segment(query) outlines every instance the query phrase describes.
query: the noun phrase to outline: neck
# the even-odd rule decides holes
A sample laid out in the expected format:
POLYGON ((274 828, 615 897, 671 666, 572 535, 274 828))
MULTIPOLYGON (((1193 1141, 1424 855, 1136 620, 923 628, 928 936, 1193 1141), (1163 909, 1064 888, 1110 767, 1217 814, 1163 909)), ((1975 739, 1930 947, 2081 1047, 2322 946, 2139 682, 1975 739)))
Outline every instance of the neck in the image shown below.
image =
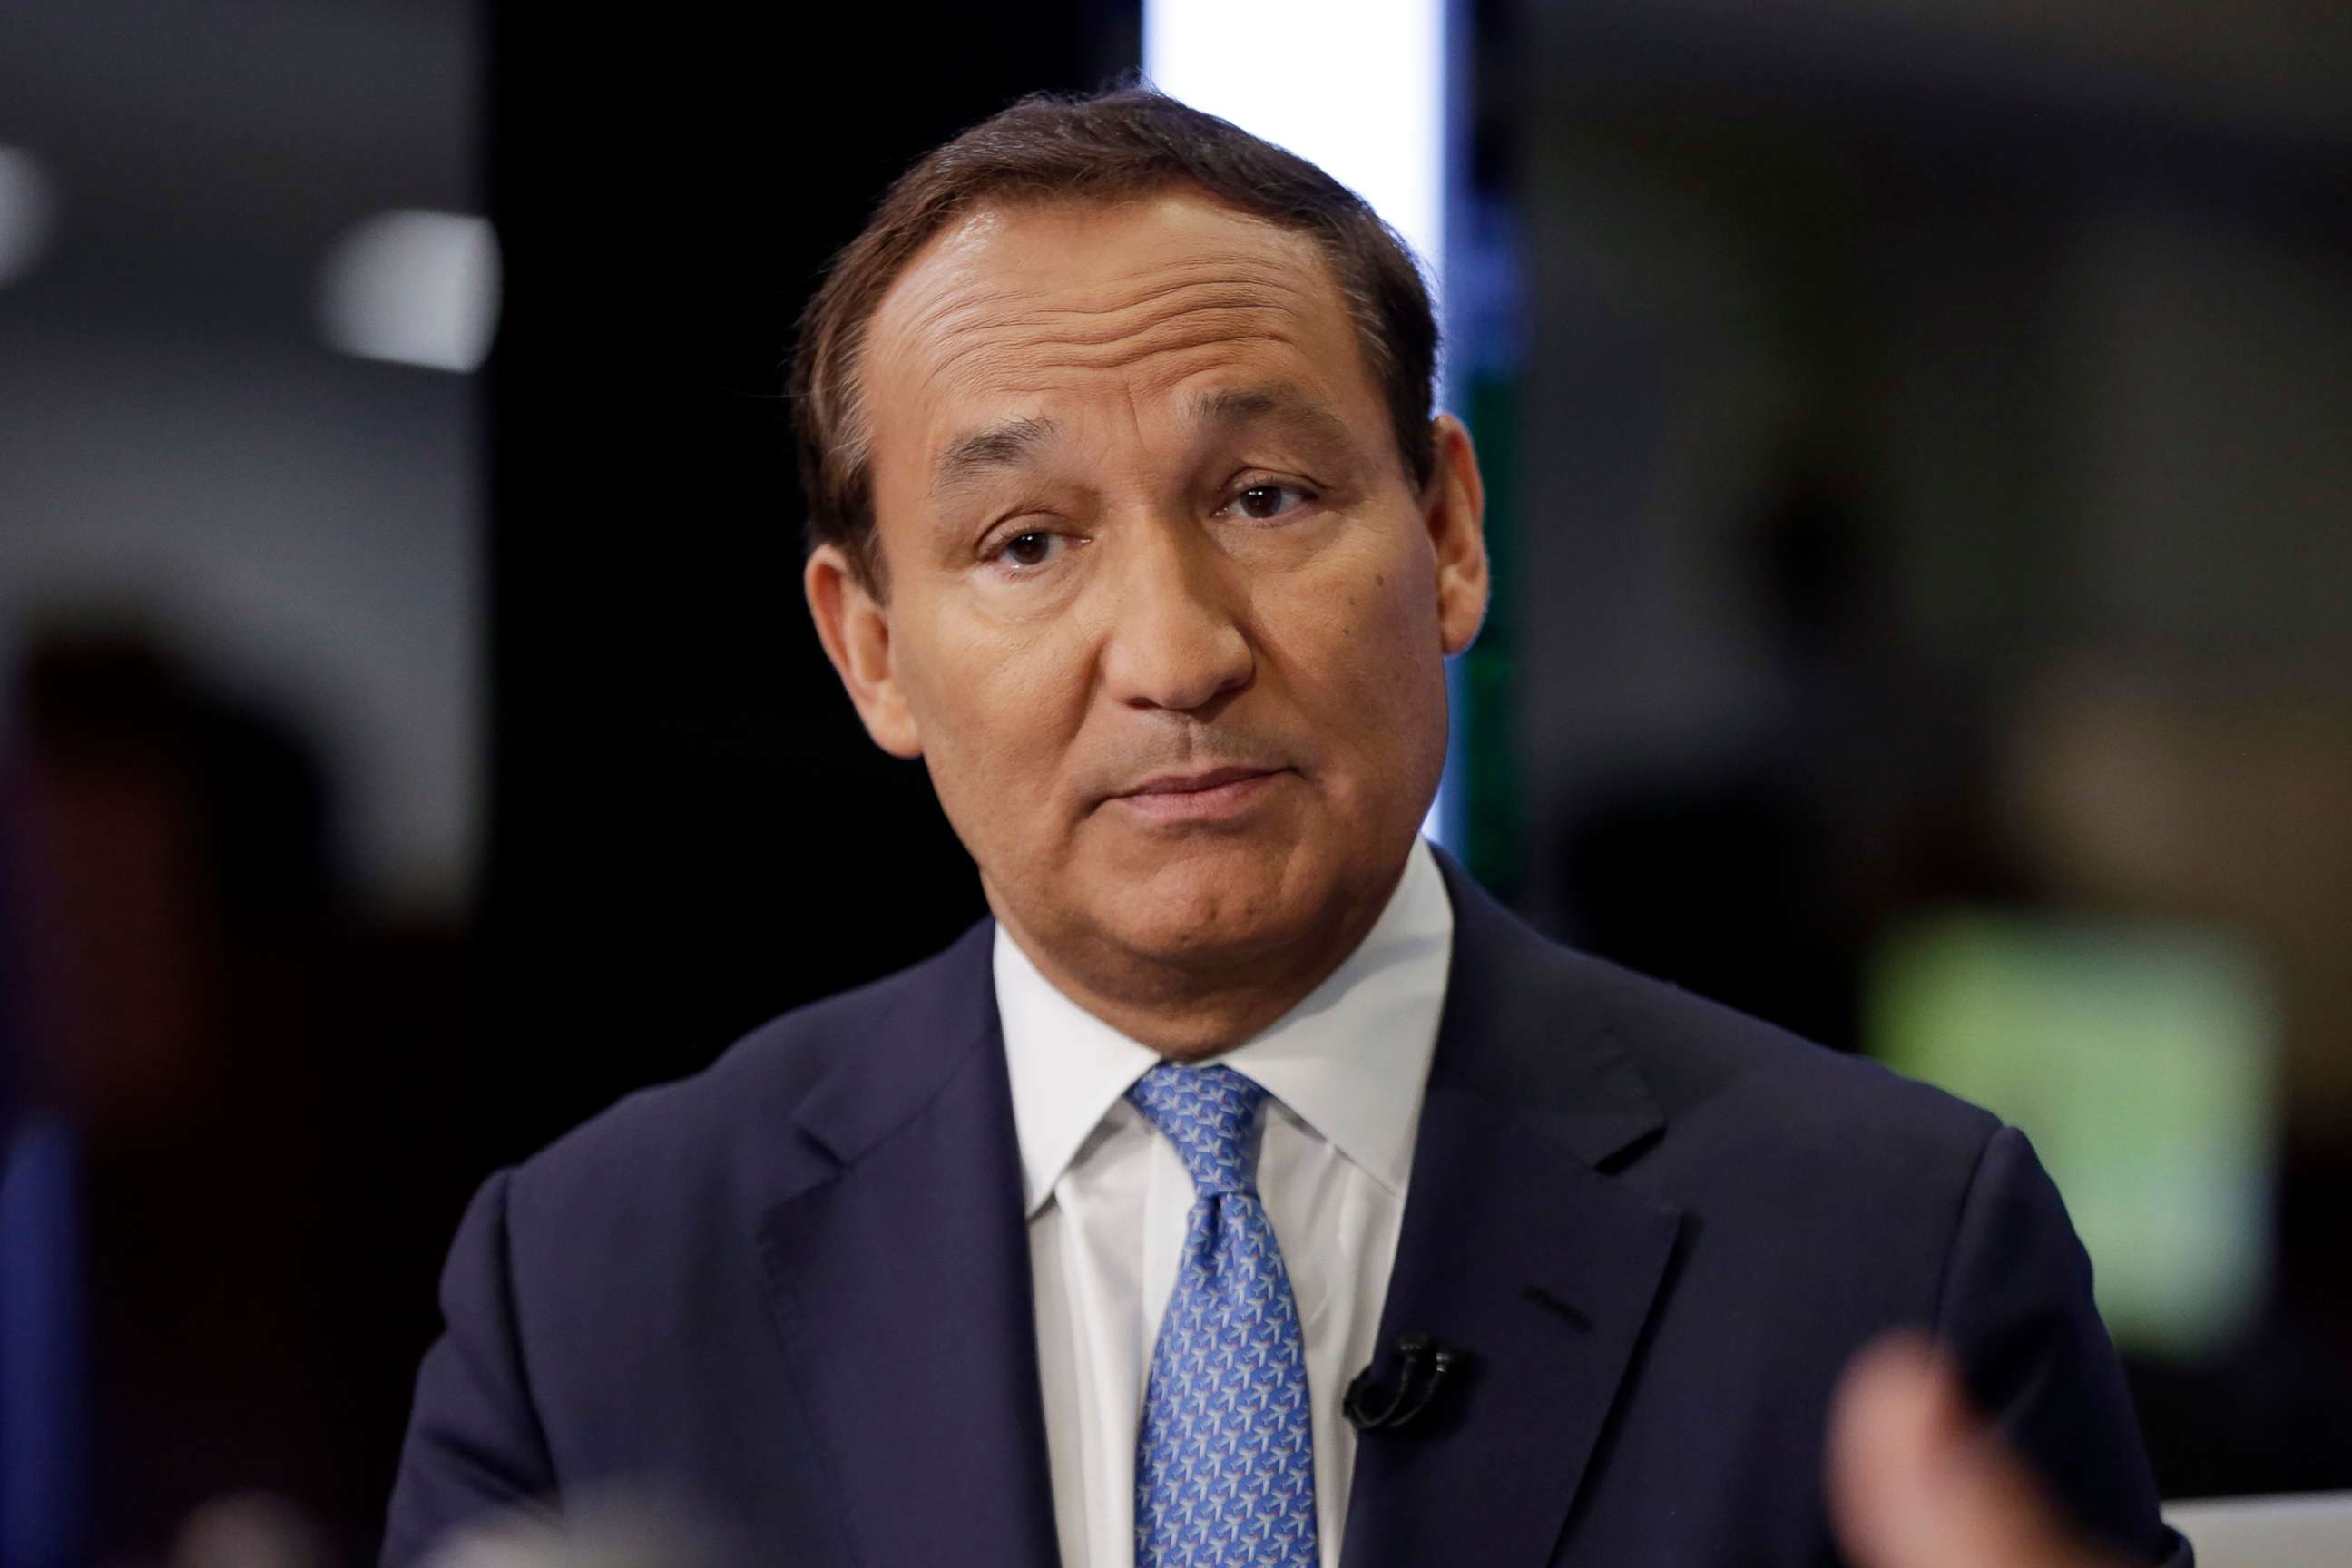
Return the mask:
POLYGON ((1088 1013, 1171 1061, 1204 1061, 1247 1042, 1279 1019, 1339 969, 1368 936, 1393 895, 1405 868, 1402 866, 1370 896, 1345 903, 1341 915, 1304 936, 1246 953, 1174 959, 1136 952, 1102 940, 1041 941, 982 878, 992 909, 1027 957, 1057 990, 1088 1013))

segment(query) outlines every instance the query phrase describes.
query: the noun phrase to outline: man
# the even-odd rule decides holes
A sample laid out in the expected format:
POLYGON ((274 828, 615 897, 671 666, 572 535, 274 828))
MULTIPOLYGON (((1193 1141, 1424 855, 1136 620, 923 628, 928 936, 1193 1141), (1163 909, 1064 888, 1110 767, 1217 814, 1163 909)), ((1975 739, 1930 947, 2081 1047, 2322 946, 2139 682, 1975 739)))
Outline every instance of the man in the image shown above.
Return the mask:
POLYGON ((1488 597, 1480 480, 1468 432, 1429 405, 1436 332, 1411 259, 1367 208, 1312 166, 1160 97, 1023 103, 929 155, 901 179, 809 307, 793 376, 813 536, 804 588, 820 638, 875 742, 925 764, 994 916, 928 963, 772 1022, 698 1078, 633 1098, 482 1189, 460 1230, 442 1287, 448 1331, 425 1362, 386 1552, 399 1564, 481 1510, 640 1478, 688 1489, 763 1562, 816 1564, 1779 1564, 1832 1556, 1821 1461, 1832 1382, 1855 1347, 1891 1324, 1928 1324, 2086 1532, 2141 1563, 2170 1549, 2072 1229, 2022 1138, 1962 1104, 1544 942, 1417 838, 1445 752, 1444 661, 1475 636, 1488 597))

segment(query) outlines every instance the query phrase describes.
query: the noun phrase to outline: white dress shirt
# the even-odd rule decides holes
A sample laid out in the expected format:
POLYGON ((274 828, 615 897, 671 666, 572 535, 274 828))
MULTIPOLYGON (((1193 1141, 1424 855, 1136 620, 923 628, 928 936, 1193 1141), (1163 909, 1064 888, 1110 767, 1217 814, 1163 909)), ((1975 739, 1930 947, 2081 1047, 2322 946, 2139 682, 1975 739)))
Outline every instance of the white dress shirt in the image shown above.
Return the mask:
MULTIPOLYGON (((1178 1154, 1124 1099, 1126 1089, 1161 1058, 1081 1009, 1051 984, 1000 923, 992 958, 1024 1174, 1048 1455, 1059 1545, 1065 1568, 1132 1568, 1134 1461, 1150 1358, 1173 1285, 1194 1190, 1178 1154)), ((1216 1058, 1270 1091, 1256 1183, 1288 1270, 1303 1329, 1310 1394, 1321 1565, 1338 1568, 1357 1436, 1340 1411, 1347 1384, 1371 1358, 1402 1223, 1414 1138, 1447 979, 1454 920, 1441 874, 1426 844, 1417 840, 1389 904, 1358 949, 1325 983, 1258 1036, 1216 1058)))

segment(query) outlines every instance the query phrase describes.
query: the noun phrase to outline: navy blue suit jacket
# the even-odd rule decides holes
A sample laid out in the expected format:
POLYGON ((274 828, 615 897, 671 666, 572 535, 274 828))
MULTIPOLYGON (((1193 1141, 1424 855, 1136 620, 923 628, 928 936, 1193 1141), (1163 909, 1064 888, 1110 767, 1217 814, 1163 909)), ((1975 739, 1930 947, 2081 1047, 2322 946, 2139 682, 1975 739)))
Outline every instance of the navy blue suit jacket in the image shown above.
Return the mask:
MULTIPOLYGON (((1930 1325, 1956 1347, 1971 1385, 2084 1525, 2138 1562, 2188 1561, 2164 1527, 2116 1360, 2091 1302, 2089 1269, 2056 1194, 2022 1136, 1971 1106, 1546 941, 1443 861, 1457 918, 1454 953, 1380 1342, 1417 1329, 1469 1356, 1469 1373, 1420 1424, 1361 1440, 1345 1540, 1347 1568, 1767 1567, 1834 1563, 1820 1485, 1826 1401, 1849 1354, 1889 1325, 1930 1325)), ((756 1562, 809 1568, 1053 1564, 1056 1557, 1014 1125, 984 923, 922 965, 773 1020, 696 1078, 635 1095, 480 1189, 459 1229, 441 1287, 447 1330, 425 1360, 390 1516, 385 1563, 407 1564, 448 1528, 502 1503, 637 1479, 681 1487, 735 1528, 756 1562)))

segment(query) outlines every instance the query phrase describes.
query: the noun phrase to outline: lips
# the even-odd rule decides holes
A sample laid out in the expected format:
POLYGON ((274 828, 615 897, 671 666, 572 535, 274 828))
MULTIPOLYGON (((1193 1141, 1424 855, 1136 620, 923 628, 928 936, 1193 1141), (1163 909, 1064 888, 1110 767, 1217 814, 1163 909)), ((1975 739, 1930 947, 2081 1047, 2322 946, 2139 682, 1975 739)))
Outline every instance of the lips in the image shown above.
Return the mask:
POLYGON ((1158 775, 1120 793, 1124 796, 1169 795, 1202 793, 1251 779, 1268 776, 1282 770, 1270 767, 1227 766, 1195 773, 1158 775))
POLYGON ((1237 825, 1251 818, 1290 768, 1234 765, 1192 773, 1156 775, 1111 796, 1107 803, 1133 820, 1161 829, 1237 825))

